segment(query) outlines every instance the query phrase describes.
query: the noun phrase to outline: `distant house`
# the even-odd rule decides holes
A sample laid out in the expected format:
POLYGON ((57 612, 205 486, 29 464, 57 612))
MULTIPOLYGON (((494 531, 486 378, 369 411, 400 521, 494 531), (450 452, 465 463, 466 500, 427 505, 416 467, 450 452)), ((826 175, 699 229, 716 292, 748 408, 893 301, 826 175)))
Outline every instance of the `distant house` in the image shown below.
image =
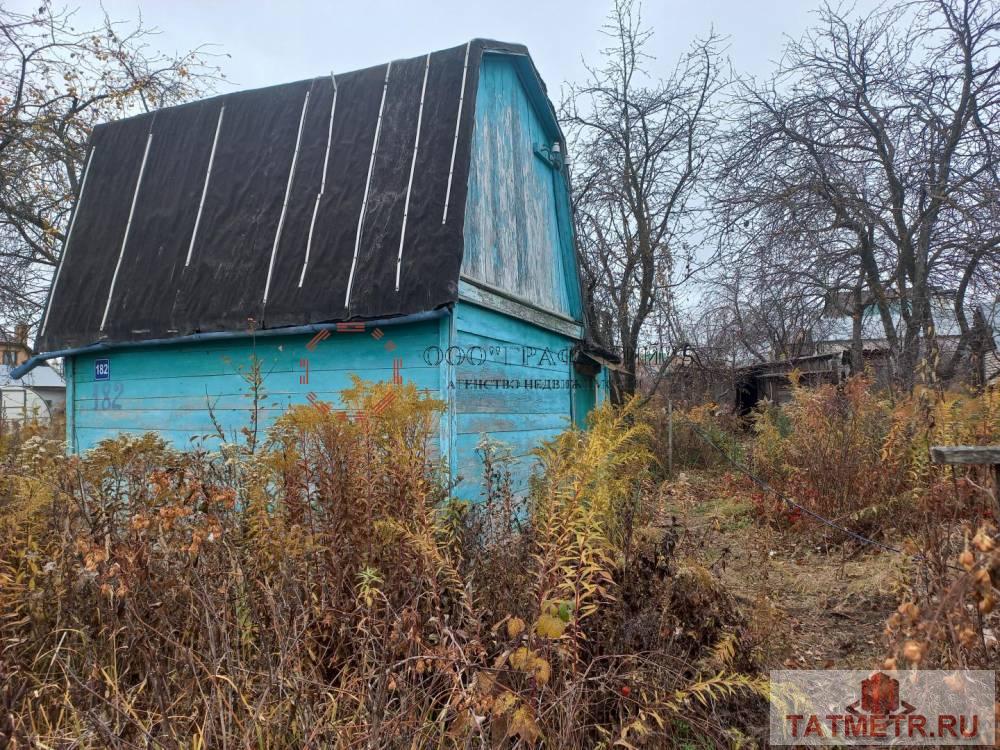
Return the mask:
POLYGON ((62 376, 55 370, 46 364, 41 364, 17 380, 11 376, 11 367, 0 365, 0 431, 12 423, 21 423, 32 420, 47 421, 65 410, 66 394, 66 385, 62 376))
POLYGON ((13 368, 26 362, 30 357, 32 353, 28 343, 28 326, 24 324, 16 324, 13 335, 9 335, 0 331, 0 367, 13 368))
MULTIPOLYGON (((746 413, 759 401, 765 399, 781 404, 791 397, 790 372, 798 371, 801 385, 838 384, 855 373, 851 355, 856 322, 859 328, 863 367, 874 379, 876 386, 885 388, 891 380, 890 351, 879 312, 873 300, 867 298, 859 311, 849 294, 838 294, 828 298, 817 336, 813 331, 805 331, 792 346, 793 356, 745 366, 735 370, 735 398, 737 412, 746 413)), ((959 363, 958 375, 973 382, 988 383, 1000 378, 1000 357, 997 352, 996 331, 989 315, 975 307, 971 322, 977 333, 967 354, 959 363)), ((947 357, 954 353, 961 337, 961 329, 954 313, 953 296, 939 292, 931 300, 931 312, 935 326, 935 339, 941 355, 947 357)), ((900 325, 899 303, 890 301, 890 312, 898 329, 900 325)))
MULTIPOLYGON (((860 310, 852 294, 841 293, 827 297, 823 317, 824 336, 815 342, 812 354, 832 354, 851 349, 854 338, 855 322, 858 326, 865 367, 873 374, 877 383, 885 385, 890 377, 889 347, 878 307, 870 296, 862 300, 860 310)), ((982 383, 997 375, 997 334, 994 316, 977 305, 969 305, 970 324, 976 333, 966 355, 959 363, 958 374, 963 378, 982 383)), ((930 297, 930 311, 934 326, 935 341, 943 358, 950 356, 955 352, 962 335, 961 328, 954 309, 955 296, 954 292, 938 291, 930 297)), ((903 329, 898 299, 890 295, 889 306, 890 315, 897 330, 903 329)))
POLYGON ((742 415, 748 414, 760 401, 766 400, 779 405, 792 399, 792 380, 790 376, 793 371, 798 372, 800 385, 807 387, 829 384, 839 384, 851 375, 850 353, 841 348, 830 352, 797 356, 792 358, 753 364, 737 368, 734 373, 735 412, 742 415))
POLYGON ((10 424, 33 419, 46 420, 63 411, 65 404, 65 383, 61 375, 48 365, 36 367, 19 379, 12 378, 11 370, 28 362, 33 353, 28 343, 28 325, 17 324, 12 337, 0 333, 0 431, 10 424))
POLYGON ((271 421, 291 404, 330 402, 336 409, 353 373, 371 381, 407 380, 445 400, 448 409, 440 424, 440 446, 461 495, 476 497, 482 467, 475 448, 484 434, 509 443, 522 461, 516 481, 524 480, 530 449, 572 424, 580 426, 606 390, 606 371, 586 332, 573 236, 565 144, 543 84, 525 47, 475 39, 458 47, 360 70, 207 99, 100 126, 92 134, 80 191, 40 334, 41 359, 65 356, 68 386, 67 429, 71 449, 81 451, 116 433, 155 430, 183 448, 196 436, 214 433, 209 407, 227 431, 248 424, 248 393, 241 375, 255 353, 266 377, 262 420, 271 421))

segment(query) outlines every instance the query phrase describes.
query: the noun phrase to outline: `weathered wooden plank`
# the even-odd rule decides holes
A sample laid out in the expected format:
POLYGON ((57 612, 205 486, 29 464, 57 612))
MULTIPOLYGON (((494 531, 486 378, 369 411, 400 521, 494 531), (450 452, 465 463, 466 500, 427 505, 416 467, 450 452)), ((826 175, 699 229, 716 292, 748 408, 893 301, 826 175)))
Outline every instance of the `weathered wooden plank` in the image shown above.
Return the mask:
POLYGON ((934 446, 929 449, 932 461, 939 464, 977 465, 1000 465, 1000 446, 934 446))
POLYGON ((521 378, 536 377, 550 377, 566 375, 571 353, 568 342, 547 342, 543 340, 528 338, 534 345, 528 345, 495 337, 486 337, 465 332, 462 337, 462 345, 452 352, 452 357, 458 368, 458 377, 472 377, 478 372, 505 370, 511 372, 513 368, 520 368, 521 378))
POLYGON ((588 417, 597 404, 598 392, 598 386, 594 376, 585 375, 575 370, 571 364, 570 368, 576 387, 573 392, 573 413, 574 425, 580 429, 585 429, 588 425, 588 417))
POLYGON ((551 147, 554 138, 546 130, 510 61, 486 56, 480 69, 464 231, 466 243, 462 269, 463 274, 532 301, 546 308, 565 314, 570 312, 566 269, 563 262, 558 209, 554 189, 553 168, 535 153, 538 147, 551 147))
POLYGON ((504 413, 521 416, 527 424, 535 416, 547 414, 564 414, 569 416, 571 391, 567 389, 542 389, 518 387, 491 389, 465 388, 460 384, 454 391, 457 414, 488 413, 504 413))
POLYGON ((78 448, 76 440, 75 429, 76 397, 75 369, 76 357, 67 357, 65 361, 66 403, 65 411, 66 415, 66 441, 68 448, 68 452, 73 453, 77 452, 78 448))
MULTIPOLYGON (((236 373, 201 378, 189 377, 126 379, 78 384, 75 401, 81 409, 92 408, 96 402, 108 400, 124 406, 148 401, 154 404, 169 400, 180 409, 203 408, 207 399, 223 408, 238 408, 250 395, 249 385, 236 373)), ((393 375, 391 367, 360 371, 318 371, 310 369, 308 383, 301 383, 305 371, 272 373, 263 378, 263 402, 300 400, 310 392, 339 396, 340 392, 353 386, 352 375, 356 374, 365 380, 373 382, 391 382, 393 375)), ((420 389, 429 388, 437 391, 438 381, 436 369, 424 367, 417 369, 401 369, 400 374, 404 382, 413 383, 420 389)))
MULTIPOLYGON (((207 438, 184 431, 176 430, 156 430, 157 434, 173 447, 179 450, 202 448, 213 450, 218 448, 220 442, 217 436, 207 438)), ((113 439, 122 434, 138 436, 150 431, 134 429, 114 429, 87 427, 79 427, 76 432, 81 445, 81 451, 89 450, 105 439, 113 439)))
POLYGON ((434 320, 429 325, 419 324, 423 330, 416 332, 403 331, 401 326, 386 328, 382 340, 375 340, 369 333, 343 334, 334 333, 309 351, 306 347, 311 337, 268 337, 253 344, 249 338, 206 348, 206 342, 150 348, 133 348, 78 356, 77 383, 82 385, 94 381, 94 359, 112 359, 112 380, 121 378, 136 379, 150 378, 158 379, 164 375, 162 366, 171 366, 175 375, 204 377, 229 374, 240 369, 247 370, 255 353, 263 372, 298 372, 300 359, 308 357, 312 369, 354 371, 379 367, 392 369, 394 359, 401 359, 405 368, 427 366, 424 359, 424 349, 437 342, 434 320), (392 341, 391 351, 385 347, 392 341))
POLYGON ((519 491, 524 491, 534 460, 530 452, 543 441, 554 437, 570 426, 572 396, 576 382, 572 376, 568 356, 573 340, 552 331, 480 306, 461 303, 455 308, 458 331, 457 344, 465 349, 476 346, 487 352, 488 360, 479 365, 466 362, 457 366, 453 391, 458 427, 454 440, 459 458, 456 474, 464 478, 455 491, 461 497, 474 500, 482 491, 483 465, 476 448, 483 434, 507 444, 519 459, 512 467, 512 481, 519 491))
MULTIPOLYGON (((447 357, 442 356, 438 361, 438 378, 440 386, 439 396, 446 402, 446 410, 439 422, 439 443, 450 476, 454 478, 457 464, 457 456, 454 443, 454 436, 456 432, 456 419, 454 391, 454 366, 447 357)), ((447 352, 457 338, 456 319, 454 312, 438 321, 438 349, 442 352, 447 352)))
MULTIPOLYGON (((182 411, 171 408, 157 409, 137 409, 103 410, 91 412, 79 421, 77 429, 119 430, 133 432, 161 432, 172 431, 193 434, 215 433, 216 429, 207 409, 182 411)), ((254 411, 249 405, 242 409, 213 409, 215 420, 227 430, 253 426, 252 416, 255 412, 262 431, 287 411, 287 405, 259 407, 254 411)), ((338 411, 343 406, 336 401, 330 401, 332 408, 338 411)), ((307 402, 303 399, 296 405, 305 406, 307 402)))
MULTIPOLYGON (((506 444, 510 450, 514 461, 510 467, 512 484, 518 490, 522 492, 527 486, 527 480, 538 461, 532 453, 543 441, 554 438, 560 434, 561 430, 555 429, 542 431, 534 430, 506 433, 490 436, 506 444)), ((456 489, 457 496, 469 499, 477 499, 483 490, 483 464, 476 450, 483 435, 468 434, 459 436, 456 442, 460 459, 457 470, 457 476, 463 478, 456 489)))
MULTIPOLYGON (((109 353, 113 373, 110 381, 124 381, 137 382, 145 380, 159 381, 167 377, 178 379, 195 379, 211 383, 213 378, 228 378, 235 374, 249 374, 252 368, 249 357, 204 362, 202 366, 193 365, 182 357, 167 356, 163 358, 149 357, 147 361, 138 361, 124 358, 122 353, 109 353), (172 373, 160 372, 148 364, 157 361, 174 369, 172 373)), ((300 359, 308 359, 310 374, 344 379, 351 373, 371 372, 392 373, 395 364, 392 355, 370 358, 363 356, 354 358, 347 352, 340 355, 337 366, 325 363, 314 356, 268 357, 260 358, 261 376, 272 381, 291 378, 296 381, 304 372, 304 366, 300 363, 300 359)), ((85 392, 88 386, 105 381, 95 381, 93 375, 94 364, 92 360, 80 362, 78 370, 86 368, 89 374, 77 378, 77 386, 85 392)), ((421 369, 430 370, 419 357, 412 356, 408 358, 400 358, 402 371, 414 372, 421 369)), ((365 378, 369 380, 380 379, 373 376, 365 378)))
POLYGON ((548 330, 542 329, 527 321, 477 305, 466 303, 455 306, 456 327, 465 334, 471 334, 496 342, 504 342, 512 349, 529 346, 539 349, 545 347, 558 351, 569 350, 577 340, 548 330))
POLYGON ((517 414, 506 412, 497 413, 464 413, 458 415, 458 435, 489 433, 502 440, 505 433, 521 432, 527 429, 538 431, 563 430, 570 427, 570 417, 566 412, 543 414, 517 414), (525 418, 531 416, 530 420, 525 418))
MULTIPOLYGON (((534 452, 543 442, 556 438, 563 430, 557 429, 542 431, 532 430, 508 433, 491 437, 507 446, 513 459, 523 466, 529 468, 535 464, 534 452)), ((484 435, 467 434, 458 437, 462 459, 460 465, 466 468, 477 466, 482 467, 475 450, 484 435)), ((466 479, 470 476, 467 472, 466 479)))
POLYGON ((566 316, 549 311, 504 291, 494 289, 483 282, 469 278, 463 278, 459 284, 459 299, 527 320, 534 324, 564 335, 579 339, 583 337, 582 325, 566 316))

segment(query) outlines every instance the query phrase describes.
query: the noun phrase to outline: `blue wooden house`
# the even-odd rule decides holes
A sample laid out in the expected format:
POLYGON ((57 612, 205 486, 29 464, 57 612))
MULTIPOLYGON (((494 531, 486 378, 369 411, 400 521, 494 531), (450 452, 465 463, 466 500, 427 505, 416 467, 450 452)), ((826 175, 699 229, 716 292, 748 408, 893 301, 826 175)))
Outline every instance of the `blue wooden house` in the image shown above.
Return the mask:
MULTIPOLYGON (((474 498, 482 473, 475 447, 484 433, 511 445, 516 456, 526 457, 535 445, 584 419, 605 392, 610 355, 588 340, 573 236, 565 143, 543 84, 525 47, 478 39, 461 46, 366 69, 208 99, 98 126, 91 137, 81 186, 38 339, 39 356, 19 369, 22 373, 46 358, 66 357, 69 450, 82 451, 120 432, 157 431, 180 448, 213 431, 212 414, 229 431, 247 423, 248 390, 242 375, 255 353, 265 376, 264 422, 272 420, 292 403, 337 402, 354 374, 371 381, 410 380, 448 403, 440 428, 440 446, 454 476, 466 478, 458 493, 474 498)), ((517 470, 522 481, 531 461, 524 459, 517 470)))

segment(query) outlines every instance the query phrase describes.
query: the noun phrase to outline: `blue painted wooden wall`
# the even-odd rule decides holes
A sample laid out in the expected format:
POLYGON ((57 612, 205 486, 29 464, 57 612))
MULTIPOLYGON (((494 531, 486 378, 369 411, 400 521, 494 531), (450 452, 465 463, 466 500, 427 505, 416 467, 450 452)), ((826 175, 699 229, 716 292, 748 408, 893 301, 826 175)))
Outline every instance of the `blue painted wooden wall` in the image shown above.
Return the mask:
POLYGON ((577 318, 576 290, 578 286, 573 258, 569 215, 562 216, 564 175, 535 153, 538 148, 549 148, 560 137, 557 129, 539 112, 523 86, 514 61, 508 56, 486 55, 480 71, 465 222, 465 250, 462 274, 518 296, 550 310, 577 318), (568 258, 565 242, 569 238, 568 258))
POLYGON ((460 497, 476 498, 482 489, 482 460, 475 449, 484 435, 507 444, 517 461, 512 467, 514 489, 518 491, 526 489, 529 474, 534 462, 530 452, 544 440, 551 439, 572 425, 574 389, 574 374, 570 358, 575 340, 524 321, 469 303, 461 303, 456 307, 455 323, 457 360, 454 379, 456 473, 463 480, 459 488, 460 497))
MULTIPOLYGON (((216 433, 207 406, 211 405, 227 436, 248 424, 253 401, 250 387, 241 375, 248 372, 254 353, 261 362, 266 397, 261 402, 260 424, 267 426, 291 404, 307 404, 309 392, 338 408, 340 391, 351 386, 351 373, 372 381, 392 381, 394 359, 402 360, 401 376, 421 388, 439 393, 440 369, 425 362, 424 349, 439 343, 438 320, 384 328, 378 341, 370 333, 333 333, 308 351, 309 335, 248 338, 124 349, 73 358, 68 426, 71 450, 82 451, 119 432, 139 433, 155 430, 180 448, 192 446, 192 437, 216 433), (99 358, 110 361, 110 379, 95 381, 95 363, 99 358), (299 382, 306 372, 300 361, 309 360, 308 384, 299 382)), ((218 446, 218 439, 205 442, 206 447, 218 446)))
POLYGON ((482 461, 475 448, 484 436, 507 443, 517 461, 512 470, 515 490, 525 490, 533 463, 532 449, 571 426, 585 427, 587 414, 600 398, 595 378, 578 373, 569 361, 581 330, 582 313, 570 214, 568 182, 562 164, 541 157, 562 137, 541 92, 523 84, 534 79, 521 68, 526 61, 512 56, 487 55, 481 67, 465 223, 464 278, 505 298, 503 307, 465 300, 457 306, 453 336, 456 350, 464 359, 454 370, 454 439, 456 462, 452 472, 463 478, 458 494, 471 498, 482 492, 482 461), (532 322, 541 317, 553 322, 556 330, 577 330, 575 337, 532 322))

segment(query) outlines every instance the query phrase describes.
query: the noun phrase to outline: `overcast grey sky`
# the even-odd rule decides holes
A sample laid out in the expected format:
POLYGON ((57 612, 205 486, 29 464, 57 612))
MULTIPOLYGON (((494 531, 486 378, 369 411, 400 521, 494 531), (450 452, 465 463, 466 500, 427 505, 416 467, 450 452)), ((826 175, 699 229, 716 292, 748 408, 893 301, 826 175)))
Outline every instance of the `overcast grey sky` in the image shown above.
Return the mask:
MULTIPOLYGON (((161 29, 156 45, 166 52, 180 51, 208 42, 232 57, 219 61, 232 85, 222 85, 219 92, 236 88, 251 88, 364 67, 462 43, 477 36, 527 44, 555 101, 563 81, 582 81, 585 75, 580 56, 593 60, 604 41, 599 31, 610 7, 610 0, 502 0, 485 4, 463 0, 430 0, 403 2, 396 0, 281 0, 104 0, 103 5, 113 19, 134 19, 140 12, 146 24, 161 29)), ((730 55, 737 70, 764 76, 780 55, 784 34, 799 36, 820 0, 647 0, 644 10, 645 20, 656 32, 652 49, 658 58, 654 66, 667 70, 694 37, 712 28, 729 37, 730 55)), ((78 2, 80 26, 97 22, 101 16, 100 2, 78 2)), ((14 0, 9 5, 26 11, 38 3, 14 0)), ((874 7, 873 0, 858 0, 858 8, 874 7)))

